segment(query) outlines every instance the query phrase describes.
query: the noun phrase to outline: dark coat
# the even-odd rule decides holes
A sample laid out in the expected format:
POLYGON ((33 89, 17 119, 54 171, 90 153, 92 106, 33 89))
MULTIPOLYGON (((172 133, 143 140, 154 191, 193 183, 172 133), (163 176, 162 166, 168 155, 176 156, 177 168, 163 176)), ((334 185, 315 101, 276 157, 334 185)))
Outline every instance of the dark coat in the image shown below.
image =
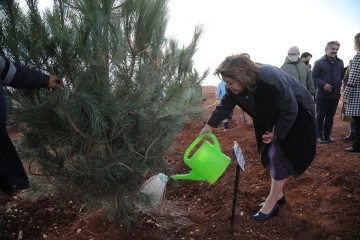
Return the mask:
POLYGON ((342 59, 337 58, 330 60, 326 55, 319 59, 320 60, 315 61, 312 73, 313 80, 316 86, 316 99, 339 99, 341 94, 340 93, 342 82, 343 77, 345 72, 344 65, 342 59), (327 92, 324 90, 324 86, 326 83, 333 86, 332 92, 327 92))
POLYGON ((17 152, 8 134, 6 127, 6 101, 3 86, 10 86, 18 88, 25 88, 46 87, 49 82, 49 76, 38 71, 19 66, 16 65, 6 59, 0 57, 0 188, 10 188, 14 185, 17 190, 28 188, 29 184, 27 176, 17 152))
POLYGON ((287 161, 285 164, 292 175, 296 177, 307 169, 315 157, 316 151, 316 128, 313 99, 307 89, 302 86, 300 82, 282 71, 278 68, 270 65, 263 65, 257 79, 257 85, 255 90, 252 94, 248 91, 238 94, 233 94, 228 90, 221 103, 214 111, 208 122, 211 127, 217 127, 223 118, 237 105, 245 111, 253 120, 258 150, 261 156, 261 162, 265 167, 268 163, 268 159, 267 152, 268 144, 263 143, 262 136, 266 131, 273 131, 277 141, 287 157, 287 161))

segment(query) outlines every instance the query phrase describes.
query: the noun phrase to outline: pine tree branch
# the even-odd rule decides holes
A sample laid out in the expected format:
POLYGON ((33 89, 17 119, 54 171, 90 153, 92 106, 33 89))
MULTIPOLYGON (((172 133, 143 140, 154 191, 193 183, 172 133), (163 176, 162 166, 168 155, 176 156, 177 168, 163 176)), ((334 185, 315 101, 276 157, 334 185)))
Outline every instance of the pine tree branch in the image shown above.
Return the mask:
MULTIPOLYGON (((136 154, 142 157, 142 158, 145 156, 135 150, 125 141, 127 145, 127 146, 130 150, 131 151, 136 154)), ((137 160, 139 159, 135 157, 137 160)))
MULTIPOLYGON (((77 128, 75 124, 71 119, 68 113, 67 104, 65 104, 65 113, 68 120, 71 125, 76 132, 85 139, 87 140, 91 140, 89 141, 92 142, 93 138, 89 136, 88 136, 77 128)), ((66 102, 67 102, 70 96, 70 93, 67 97, 66 102)))
POLYGON ((102 171, 106 170, 111 167, 121 165, 119 166, 124 166, 126 168, 131 172, 133 172, 131 168, 127 165, 119 162, 114 162, 116 163, 112 163, 101 168, 97 168, 95 171, 97 172, 95 173, 104 172, 102 171))
POLYGON ((71 162, 66 160, 66 164, 69 168, 74 170, 75 171, 79 173, 83 176, 87 176, 90 174, 86 173, 85 173, 79 170, 70 163, 71 162))
POLYGON ((74 123, 70 118, 68 114, 67 113, 67 118, 69 122, 75 131, 84 138, 88 140, 89 140, 93 139, 89 136, 88 136, 82 132, 81 133, 80 129, 78 129, 74 123))
POLYGON ((143 159, 143 164, 145 164, 148 157, 149 152, 150 150, 157 141, 159 140, 160 136, 158 136, 150 145, 147 149, 145 153, 144 160, 143 159))
POLYGON ((46 177, 51 184, 51 181, 47 178, 50 177, 51 177, 55 175, 56 174, 51 174, 35 173, 31 170, 33 162, 34 163, 36 159, 37 158, 33 158, 30 162, 28 167, 28 171, 31 175, 38 176, 46 177))
POLYGON ((115 6, 111 9, 116 10, 117 10, 117 9, 122 7, 126 4, 124 2, 122 3, 118 4, 120 5, 115 6))

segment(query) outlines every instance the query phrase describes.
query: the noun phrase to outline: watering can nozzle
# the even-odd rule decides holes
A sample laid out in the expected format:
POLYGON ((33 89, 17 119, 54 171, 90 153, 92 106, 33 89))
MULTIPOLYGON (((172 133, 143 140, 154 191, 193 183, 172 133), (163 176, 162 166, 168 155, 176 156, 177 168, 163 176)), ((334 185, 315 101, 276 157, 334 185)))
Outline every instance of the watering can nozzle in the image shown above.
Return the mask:
POLYGON ((204 177, 197 173, 193 171, 189 172, 191 173, 186 174, 172 175, 171 178, 175 180, 197 180, 202 181, 207 180, 204 177))
POLYGON ((159 173, 158 175, 160 180, 165 183, 169 180, 168 176, 162 173, 159 173))

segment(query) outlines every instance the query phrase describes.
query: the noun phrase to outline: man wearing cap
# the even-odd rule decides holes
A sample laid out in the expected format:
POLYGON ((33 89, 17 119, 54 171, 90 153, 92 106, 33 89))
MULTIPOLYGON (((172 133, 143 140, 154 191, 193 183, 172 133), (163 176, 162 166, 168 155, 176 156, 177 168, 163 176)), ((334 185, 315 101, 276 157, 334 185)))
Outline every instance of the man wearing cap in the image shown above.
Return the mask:
POLYGON ((299 52, 299 48, 295 46, 294 46, 290 48, 289 48, 287 57, 286 57, 281 69, 292 76, 296 79, 300 81, 300 82, 310 93, 313 97, 315 93, 315 89, 313 80, 310 71, 307 67, 305 63, 299 58, 300 53, 299 52))
POLYGON ((312 74, 313 80, 317 87, 316 90, 316 118, 318 130, 318 143, 330 143, 335 141, 331 138, 331 134, 333 123, 333 118, 336 112, 340 96, 340 91, 344 74, 344 65, 342 60, 336 56, 340 46, 339 42, 335 41, 329 41, 325 47, 325 55, 314 63, 312 74))

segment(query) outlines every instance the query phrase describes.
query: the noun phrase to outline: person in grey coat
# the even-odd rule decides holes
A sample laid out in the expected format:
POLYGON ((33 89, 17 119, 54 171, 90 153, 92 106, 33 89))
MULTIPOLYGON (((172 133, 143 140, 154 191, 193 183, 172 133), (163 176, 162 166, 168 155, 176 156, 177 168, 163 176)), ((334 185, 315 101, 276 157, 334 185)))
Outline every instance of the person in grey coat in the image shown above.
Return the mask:
POLYGON ((343 100, 346 104, 345 109, 345 114, 353 117, 355 124, 355 139, 351 147, 344 149, 345 151, 350 152, 360 152, 360 33, 355 34, 355 49, 357 53, 354 57, 351 62, 351 66, 349 72, 349 78, 343 93, 343 100))
POLYGON ((6 121, 7 114, 6 101, 3 86, 10 86, 16 88, 29 88, 42 87, 53 88, 53 89, 61 87, 61 80, 55 75, 47 75, 39 71, 16 65, 7 59, 0 57, 0 190, 10 196, 14 195, 15 191, 29 188, 29 181, 19 156, 7 132, 6 121))
POLYGON ((286 58, 283 64, 280 68, 284 71, 292 76, 296 79, 299 80, 302 85, 309 91, 311 95, 315 96, 315 89, 313 80, 309 69, 303 61, 299 58, 300 52, 299 53, 299 48, 295 46, 289 48, 287 57, 286 58))
POLYGON ((256 220, 263 221, 277 215, 280 205, 285 203, 283 188, 287 179, 290 175, 297 177, 307 169, 315 157, 316 151, 316 128, 313 99, 309 92, 298 81, 275 66, 253 62, 247 54, 240 54, 227 57, 215 71, 216 75, 226 82, 227 93, 213 112, 209 120, 200 133, 210 132, 220 124, 222 119, 228 115, 237 105, 245 111, 253 120, 258 152, 262 163, 264 167, 269 166, 271 178, 271 190, 265 202, 261 205, 261 209, 252 217, 256 220))

